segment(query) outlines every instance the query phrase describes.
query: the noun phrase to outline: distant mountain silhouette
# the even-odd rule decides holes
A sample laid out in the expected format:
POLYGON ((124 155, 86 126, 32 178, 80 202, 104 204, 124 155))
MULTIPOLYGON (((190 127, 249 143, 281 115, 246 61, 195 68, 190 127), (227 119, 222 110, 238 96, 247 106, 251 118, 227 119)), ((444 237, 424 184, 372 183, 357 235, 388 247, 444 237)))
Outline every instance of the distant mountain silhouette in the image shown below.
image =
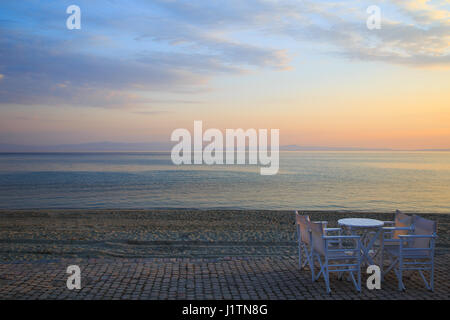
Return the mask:
POLYGON ((370 148, 350 147, 338 147, 316 146, 306 146, 290 145, 280 146, 280 151, 395 151, 394 149, 384 148, 370 148))
MULTIPOLYGON (((38 146, 7 144, 0 144, 0 152, 117 152, 136 151, 140 152, 153 151, 170 151, 175 143, 154 142, 146 143, 135 143, 113 142, 106 141, 104 142, 97 142, 77 144, 66 144, 38 146)), ((280 146, 280 151, 398 151, 394 149, 384 148, 370 148, 348 147, 307 146, 291 145, 280 146)), ((410 151, 450 151, 450 148, 446 149, 425 149, 407 150, 410 151)))
POLYGON ((0 144, 0 152, 107 152, 136 151, 166 151, 171 150, 172 144, 155 142, 153 143, 132 143, 110 142, 91 142, 93 143, 73 144, 47 145, 48 146, 32 146, 8 144, 0 144))
POLYGON ((413 149, 403 150, 387 148, 372 148, 350 147, 338 147, 316 146, 306 146, 290 145, 280 146, 280 151, 450 151, 450 148, 434 149, 413 149))

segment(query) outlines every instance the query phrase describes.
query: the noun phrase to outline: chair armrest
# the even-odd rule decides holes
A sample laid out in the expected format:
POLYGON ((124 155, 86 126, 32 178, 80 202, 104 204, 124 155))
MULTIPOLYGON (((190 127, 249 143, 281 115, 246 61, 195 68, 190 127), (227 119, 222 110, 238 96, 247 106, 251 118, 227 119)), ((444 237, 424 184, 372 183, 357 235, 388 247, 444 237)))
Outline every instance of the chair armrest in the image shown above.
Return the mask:
POLYGON ((411 227, 382 227, 383 232, 384 231, 388 231, 403 230, 408 230, 412 231, 414 229, 411 227))
POLYGON ((437 238, 437 235, 399 235, 400 238, 437 238))
POLYGON ((324 231, 341 231, 341 228, 324 228, 324 231))
POLYGON ((360 236, 358 235, 342 235, 338 236, 323 236, 323 239, 327 240, 338 239, 360 239, 360 236))

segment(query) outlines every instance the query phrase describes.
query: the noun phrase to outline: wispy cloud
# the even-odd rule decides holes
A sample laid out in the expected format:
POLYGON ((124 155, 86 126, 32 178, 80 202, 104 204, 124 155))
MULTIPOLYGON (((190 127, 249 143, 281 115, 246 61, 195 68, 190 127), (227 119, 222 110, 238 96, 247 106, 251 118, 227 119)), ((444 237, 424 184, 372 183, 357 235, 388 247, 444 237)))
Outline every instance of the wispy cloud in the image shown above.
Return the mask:
POLYGON ((194 92, 206 87, 210 79, 225 74, 237 76, 260 69, 285 70, 290 68, 290 59, 296 52, 274 43, 290 43, 291 47, 299 43, 321 46, 325 53, 366 61, 378 61, 409 66, 450 66, 450 34, 449 9, 446 1, 406 0, 378 1, 334 1, 252 0, 219 0, 215 1, 189 0, 182 1, 166 0, 145 1, 137 0, 125 3, 112 1, 79 1, 83 14, 82 30, 77 33, 66 30, 64 26, 66 1, 54 2, 31 1, 27 4, 0 3, 0 103, 37 104, 63 104, 108 107, 140 107, 151 102, 151 93, 170 92, 194 92), (365 27, 367 5, 378 4, 382 10, 382 29, 371 31, 365 27))
POLYGON ((305 13, 296 18, 277 25, 272 31, 280 34, 287 35, 299 41, 305 41, 326 45, 330 54, 338 54, 348 58, 366 61, 382 61, 388 63, 415 66, 450 66, 450 19, 444 17, 443 10, 435 10, 435 6, 427 5, 414 10, 414 6, 404 5, 409 1, 395 1, 391 3, 387 1, 359 1, 360 10, 351 9, 351 2, 343 1, 339 3, 314 4, 307 2, 303 2, 304 10, 297 10, 305 13), (380 7, 382 14, 382 28, 378 30, 369 30, 366 26, 367 15, 365 9, 376 2, 380 7), (404 16, 400 18, 393 13, 400 9, 404 16), (412 20, 417 23, 408 22, 412 20))

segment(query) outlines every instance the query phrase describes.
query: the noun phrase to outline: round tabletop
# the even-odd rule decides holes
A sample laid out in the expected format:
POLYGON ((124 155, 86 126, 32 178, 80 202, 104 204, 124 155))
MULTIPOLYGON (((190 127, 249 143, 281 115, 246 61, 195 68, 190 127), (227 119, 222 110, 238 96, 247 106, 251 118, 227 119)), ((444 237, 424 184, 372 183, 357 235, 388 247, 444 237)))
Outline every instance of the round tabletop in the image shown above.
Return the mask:
POLYGON ((343 218, 345 219, 340 219, 338 220, 338 224, 342 226, 352 227, 367 228, 382 227, 384 224, 384 222, 379 220, 374 219, 362 218, 343 218))

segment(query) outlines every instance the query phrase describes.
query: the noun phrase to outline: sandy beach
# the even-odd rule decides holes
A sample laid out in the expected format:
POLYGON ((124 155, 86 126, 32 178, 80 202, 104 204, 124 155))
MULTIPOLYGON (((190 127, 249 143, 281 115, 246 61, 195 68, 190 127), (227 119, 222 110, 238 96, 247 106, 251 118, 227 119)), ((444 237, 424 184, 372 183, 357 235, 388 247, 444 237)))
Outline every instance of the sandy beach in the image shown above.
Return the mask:
MULTIPOLYGON (((34 210, 20 211, 6 210, 0 211, 1 226, 0 235, 0 258, 2 262, 68 258, 188 258, 279 256, 296 255, 294 216, 292 211, 264 211, 160 210, 66 210, 34 210)), ((392 221, 394 213, 308 212, 314 220, 328 220, 331 226, 335 226, 338 219, 345 217, 368 217, 392 221)), ((450 215, 442 214, 422 214, 437 221, 439 238, 437 244, 438 252, 450 249, 450 215)))
MULTIPOLYGON (((391 273, 384 279, 382 290, 364 290, 360 293, 356 292, 350 282, 332 279, 332 295, 327 294, 322 280, 312 283, 309 270, 298 271, 297 253, 293 212, 280 211, 144 210, 42 210, 14 211, 0 211, 1 226, 0 235, 0 299, 107 299, 142 299, 146 300, 181 299, 285 300, 292 299, 450 299, 448 267, 450 260, 450 243, 449 239, 450 215, 442 214, 423 214, 429 218, 437 220, 439 238, 437 244, 434 293, 427 291, 417 273, 407 280, 407 292, 398 292, 396 277, 391 273), (66 268, 75 264, 81 268, 82 290, 68 290, 66 286, 67 275, 66 268)), ((377 213, 309 212, 314 220, 328 220, 332 227, 340 217, 368 217, 389 220, 393 217, 393 213, 377 213)), ((364 271, 362 277, 363 284, 367 276, 364 271)))

